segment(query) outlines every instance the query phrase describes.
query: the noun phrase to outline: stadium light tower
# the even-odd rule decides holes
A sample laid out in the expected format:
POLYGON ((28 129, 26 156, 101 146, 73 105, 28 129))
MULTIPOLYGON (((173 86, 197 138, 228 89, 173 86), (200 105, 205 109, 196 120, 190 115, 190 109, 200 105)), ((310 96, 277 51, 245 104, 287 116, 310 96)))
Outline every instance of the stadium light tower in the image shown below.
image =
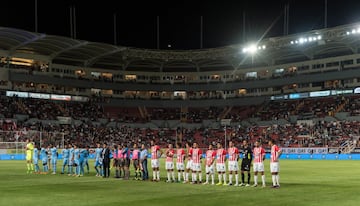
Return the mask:
POLYGON ((225 144, 225 149, 227 149, 227 126, 230 126, 231 120, 232 119, 221 119, 221 123, 220 121, 221 126, 224 126, 224 134, 225 142, 224 146, 225 144))

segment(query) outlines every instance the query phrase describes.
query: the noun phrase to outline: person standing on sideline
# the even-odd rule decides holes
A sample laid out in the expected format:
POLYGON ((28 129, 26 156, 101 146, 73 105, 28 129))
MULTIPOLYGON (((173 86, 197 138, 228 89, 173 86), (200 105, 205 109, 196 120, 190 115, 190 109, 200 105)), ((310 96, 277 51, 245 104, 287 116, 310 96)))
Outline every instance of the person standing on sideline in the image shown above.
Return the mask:
POLYGON ((141 180, 140 163, 139 158, 140 150, 138 149, 138 145, 135 143, 134 142, 132 154, 132 158, 131 158, 132 160, 134 169, 135 177, 134 179, 137 180, 141 180))
POLYGON ((225 150, 220 142, 217 143, 216 158, 216 169, 218 173, 218 181, 219 181, 216 185, 220 186, 222 185, 226 185, 226 170, 225 166, 226 158, 226 150, 225 150), (223 179, 223 184, 222 181, 222 177, 223 179))
MULTIPOLYGON (((192 174, 192 163, 193 165, 192 156, 193 148, 189 145, 191 144, 187 142, 186 144, 187 156, 187 161, 186 168, 185 179, 184 183, 188 183, 189 181, 189 173, 191 173, 192 174)), ((193 178, 193 176, 194 175, 191 175, 192 177, 193 178)), ((193 181, 193 179, 191 181, 192 183, 193 181)))
MULTIPOLYGON (((62 156, 63 162, 62 167, 61 174, 64 174, 65 170, 65 168, 69 163, 69 152, 67 144, 63 145, 65 146, 63 150, 62 151, 62 156)), ((69 173, 69 165, 68 167, 68 175, 69 173)))
POLYGON ((186 154, 184 149, 182 148, 180 143, 176 143, 176 155, 177 153, 176 161, 176 166, 178 173, 178 182, 181 182, 181 172, 182 174, 184 182, 186 180, 185 173, 185 169, 184 165, 185 155, 186 154))
POLYGON ((272 187, 274 188, 278 188, 280 187, 279 180, 279 173, 280 169, 279 162, 279 158, 282 152, 280 148, 276 145, 274 140, 269 140, 269 142, 268 143, 271 148, 270 166, 270 170, 272 175, 272 183, 273 183, 272 187))
POLYGON ((40 173, 40 169, 38 164, 39 160, 40 147, 38 150, 37 144, 34 144, 33 158, 34 172, 35 174, 39 174, 40 173))
POLYGON ((233 172, 235 176, 235 185, 233 186, 238 186, 238 164, 239 152, 237 148, 235 147, 233 142, 231 140, 229 143, 228 153, 229 159, 228 163, 229 177, 229 181, 228 185, 230 186, 234 183, 232 182, 233 176, 233 172))
POLYGON ((130 176, 130 153, 129 144, 126 144, 124 148, 123 147, 122 152, 124 160, 124 171, 125 169, 124 176, 124 180, 129 180, 130 176))
POLYGON ((100 143, 97 143, 97 148, 95 150, 95 162, 94 167, 96 171, 96 176, 99 177, 103 176, 103 172, 102 165, 103 165, 102 160, 102 152, 103 148, 102 150, 100 143))
POLYGON ((167 171, 167 181, 165 181, 169 183, 171 182, 175 182, 174 167, 173 159, 175 152, 171 143, 168 146, 168 150, 167 148, 165 155, 166 153, 166 163, 165 168, 167 171), (172 176, 172 180, 171 178, 172 176))
POLYGON ((201 184, 202 182, 202 173, 201 164, 202 154, 202 150, 198 148, 198 144, 197 143, 193 143, 192 160, 192 170, 193 180, 192 184, 197 184, 197 183, 201 184), (199 177, 199 181, 197 181, 197 174, 199 177))
POLYGON ((265 187, 266 185, 265 180, 264 169, 265 151, 262 147, 260 142, 258 141, 255 142, 255 147, 253 150, 254 158, 254 162, 253 166, 254 170, 254 183, 253 187, 257 187, 258 183, 258 172, 262 173, 261 174, 262 182, 262 187, 265 187))
POLYGON ((211 184, 214 185, 214 164, 216 156, 216 152, 213 148, 212 144, 210 144, 206 153, 206 182, 202 184, 205 184, 203 185, 209 184, 209 177, 211 174, 211 184))
POLYGON ((143 176, 142 174, 142 180, 148 180, 148 173, 147 162, 148 152, 145 146, 145 144, 142 144, 141 146, 140 159, 143 176))
POLYGON ((29 140, 31 139, 26 139, 26 143, 27 143, 25 148, 26 150, 26 158, 27 170, 27 174, 28 174, 32 173, 34 169, 33 164, 33 158, 34 144, 29 140))
POLYGON ((86 166, 87 172, 88 175, 89 173, 89 168, 90 170, 88 160, 90 154, 89 147, 90 146, 86 145, 84 153, 84 166, 86 166))
POLYGON ((68 176, 72 176, 73 175, 74 159, 74 152, 75 150, 73 145, 71 144, 69 144, 69 162, 68 169, 69 173, 68 171, 68 176))
POLYGON ((110 174, 110 155, 111 153, 109 148, 108 147, 107 143, 104 143, 103 146, 102 154, 103 168, 103 178, 109 178, 110 174))
POLYGON ((154 140, 151 140, 150 145, 151 143, 151 166, 153 170, 153 181, 160 181, 160 174, 159 165, 160 167, 159 158, 161 157, 162 153, 159 146, 155 144, 154 140))
POLYGON ((250 179, 251 177, 250 170, 252 159, 252 151, 248 144, 247 140, 244 140, 243 143, 242 159, 241 168, 241 174, 242 182, 240 185, 240 186, 244 186, 249 187, 250 185, 250 179), (247 184, 245 184, 245 173, 246 171, 248 176, 247 180, 247 184))
POLYGON ((51 160, 52 170, 52 174, 56 174, 57 166, 57 162, 58 154, 57 149, 55 145, 54 145, 50 148, 51 156, 51 160))

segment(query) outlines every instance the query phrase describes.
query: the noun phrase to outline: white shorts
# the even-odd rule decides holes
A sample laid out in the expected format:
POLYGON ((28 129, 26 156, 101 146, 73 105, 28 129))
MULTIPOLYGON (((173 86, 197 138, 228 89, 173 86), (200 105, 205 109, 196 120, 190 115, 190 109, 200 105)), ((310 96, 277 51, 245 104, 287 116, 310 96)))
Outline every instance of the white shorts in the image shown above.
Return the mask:
POLYGON ((209 166, 206 166, 206 174, 214 174, 214 165, 213 164, 209 166))
POLYGON ((173 170, 174 168, 174 163, 172 162, 166 162, 165 167, 166 170, 173 170))
POLYGON ((228 164, 228 170, 231 171, 238 171, 239 169, 238 170, 239 166, 238 168, 238 162, 236 161, 229 161, 228 164))
POLYGON ((188 160, 186 167, 186 169, 192 169, 192 160, 188 160))
POLYGON ((192 163, 192 171, 199 172, 201 172, 201 163, 192 163))
POLYGON ((264 172, 264 163, 253 163, 253 171, 256 172, 264 172))
POLYGON ((271 173, 275 173, 280 172, 279 162, 273 162, 271 163, 270 164, 270 169, 271 173))
POLYGON ((178 171, 184 171, 184 163, 176 163, 176 167, 178 171))
POLYGON ((154 168, 159 168, 159 160, 157 159, 152 159, 151 162, 151 167, 154 168))
POLYGON ((216 167, 217 172, 226 172, 225 165, 225 163, 218 163, 217 162, 216 167))

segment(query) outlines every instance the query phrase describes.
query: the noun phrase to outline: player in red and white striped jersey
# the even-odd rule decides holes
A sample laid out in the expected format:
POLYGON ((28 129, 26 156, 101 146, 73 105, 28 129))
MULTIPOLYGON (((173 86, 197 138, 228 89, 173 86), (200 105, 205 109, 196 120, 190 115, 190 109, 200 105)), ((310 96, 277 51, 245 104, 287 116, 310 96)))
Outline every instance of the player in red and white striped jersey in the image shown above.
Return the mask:
MULTIPOLYGON (((192 173, 192 150, 193 150, 189 143, 186 143, 187 155, 187 157, 188 161, 187 159, 186 170, 186 178, 184 182, 184 183, 188 183, 189 181, 189 173, 192 173)), ((193 182, 193 179, 192 180, 193 182)))
POLYGON ((218 174, 218 178, 219 182, 215 185, 223 185, 222 181, 222 177, 224 181, 224 185, 226 185, 226 176, 225 172, 226 172, 225 166, 226 156, 226 151, 223 147, 221 143, 217 143, 217 148, 218 148, 216 152, 216 167, 218 174))
POLYGON ((199 183, 203 182, 202 181, 201 163, 202 154, 202 150, 198 148, 198 144, 197 143, 193 143, 192 156, 192 171, 193 179, 192 183, 194 184, 198 183, 197 180, 197 173, 199 176, 199 183))
POLYGON ((170 174, 171 174, 172 180, 174 183, 175 181, 174 169, 173 158, 175 153, 175 149, 174 151, 172 144, 170 144, 169 143, 168 148, 166 151, 166 163, 165 168, 167 171, 167 181, 165 182, 171 182, 170 174))
POLYGON ((268 143, 271 148, 270 166, 270 170, 272 175, 272 178, 273 188, 278 188, 280 187, 279 180, 279 173, 280 171, 279 160, 278 160, 282 152, 280 148, 276 145, 274 140, 269 140, 269 142, 268 143))
POLYGON ((258 141, 255 142, 255 148, 253 149, 254 161, 253 159, 254 177, 254 187, 257 187, 258 183, 258 172, 260 172, 262 176, 262 186, 265 187, 265 180, 264 169, 264 165, 263 161, 265 160, 265 151, 262 147, 260 142, 258 141))
POLYGON ((206 153, 206 182, 203 184, 209 184, 209 177, 211 174, 212 185, 214 185, 214 164, 216 156, 216 151, 214 150, 213 149, 212 145, 210 144, 208 149, 206 153))
POLYGON ((151 145, 151 164, 153 171, 153 181, 160 181, 159 161, 159 157, 161 157, 162 153, 159 146, 155 144, 155 143, 152 139, 150 143, 151 145))
POLYGON ((233 142, 231 140, 229 143, 228 153, 229 157, 228 165, 229 175, 229 184, 231 187, 232 183, 233 173, 235 174, 235 185, 233 186, 238 186, 238 166, 239 150, 235 147, 233 142))
POLYGON ((176 166, 178 173, 178 182, 181 182, 181 172, 184 180, 185 182, 186 178, 185 180, 185 174, 184 170, 185 170, 184 166, 185 154, 186 154, 184 149, 181 147, 180 143, 177 143, 176 146, 177 152, 176 150, 177 155, 176 166))

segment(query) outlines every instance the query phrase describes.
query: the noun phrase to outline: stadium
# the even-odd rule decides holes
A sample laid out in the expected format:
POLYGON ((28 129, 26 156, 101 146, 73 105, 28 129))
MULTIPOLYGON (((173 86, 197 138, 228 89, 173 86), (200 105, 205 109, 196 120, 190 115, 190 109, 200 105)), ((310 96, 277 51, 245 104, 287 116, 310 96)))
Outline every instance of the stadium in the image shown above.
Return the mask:
MULTIPOLYGON (((30 205, 41 204, 68 205, 120 204, 173 205, 195 204, 204 205, 233 204, 245 202, 250 205, 260 204, 277 205, 357 205, 360 200, 357 187, 360 155, 360 22, 274 37, 266 37, 261 40, 213 48, 183 50, 139 48, 102 43, 8 27, 0 27, 0 164, 1 190, 0 205, 30 205), (251 148, 260 143, 264 149, 266 187, 234 187, 244 182, 236 171, 236 184, 225 180, 221 187, 212 185, 186 184, 185 173, 179 174, 178 184, 171 183, 170 171, 165 170, 165 162, 176 163, 178 155, 170 154, 168 144, 178 145, 187 152, 181 161, 187 161, 189 149, 193 144, 198 144, 195 148, 204 159, 200 163, 200 175, 207 184, 209 176, 205 173, 208 146, 220 144, 228 152, 234 147, 238 149, 236 161, 240 164, 244 156, 244 140, 251 148), (49 160, 49 168, 43 172, 43 162, 36 173, 26 164, 29 140, 41 151, 54 147, 57 160, 55 165, 49 160), (86 171, 79 172, 86 163, 74 166, 76 177, 68 176, 70 164, 62 168, 65 152, 70 144, 88 153, 89 165, 86 171), (98 143, 106 143, 112 157, 109 179, 95 177, 104 175, 96 169, 98 143), (133 170, 132 151, 148 149, 148 167, 150 180, 157 175, 160 181, 139 180, 144 169, 140 162, 140 170, 133 170), (281 164, 281 187, 271 182, 270 163, 273 159, 273 147, 269 142, 274 142, 281 150, 279 157, 281 164), (118 145, 129 151, 127 170, 118 170, 115 162, 118 145), (159 147, 160 175, 152 171, 154 155, 150 155, 155 146, 159 147)), ((222 181, 215 171, 215 182, 222 181)), ((251 185, 255 181, 251 167, 251 185)), ((229 175, 227 169, 224 176, 229 175)))

